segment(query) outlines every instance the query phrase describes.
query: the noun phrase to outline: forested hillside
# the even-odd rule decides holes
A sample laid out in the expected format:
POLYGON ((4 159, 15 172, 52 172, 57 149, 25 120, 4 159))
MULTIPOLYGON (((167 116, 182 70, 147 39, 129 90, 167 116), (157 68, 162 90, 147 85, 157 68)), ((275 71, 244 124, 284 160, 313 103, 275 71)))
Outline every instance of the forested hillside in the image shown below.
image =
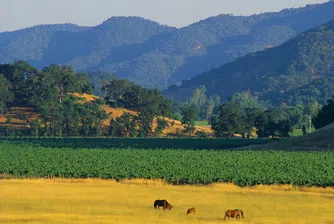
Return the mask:
POLYGON ((54 36, 58 31, 72 33, 83 31, 88 29, 88 27, 80 27, 76 25, 72 24, 63 24, 59 25, 41 25, 26 29, 24 29, 12 32, 6 32, 0 33, 0 64, 13 62, 15 60, 22 60, 20 59, 35 61, 41 61, 45 52, 48 48, 49 43, 54 36))
POLYGON ((238 92, 250 91, 250 94, 258 96, 260 100, 268 101, 274 105, 279 105, 283 103, 290 105, 295 105, 299 103, 306 104, 313 101, 317 101, 321 104, 325 104, 326 100, 330 98, 334 95, 334 19, 332 21, 324 25, 312 29, 285 43, 280 46, 255 53, 239 58, 235 61, 200 75, 190 80, 184 81, 180 87, 172 87, 164 94, 175 99, 184 99, 190 96, 193 90, 203 85, 207 88, 208 94, 218 94, 222 100, 226 100, 234 94, 238 92))
POLYGON ((99 70, 115 73, 119 77, 128 79, 144 86, 163 89, 172 84, 179 84, 184 80, 211 69, 232 61, 238 57, 267 48, 279 45, 306 30, 334 19, 334 2, 330 1, 324 4, 312 5, 297 9, 287 9, 277 13, 267 13, 249 16, 220 15, 203 20, 186 27, 179 29, 163 26, 151 21, 136 17, 113 17, 96 27, 75 27, 71 25, 66 25, 67 29, 54 28, 64 26, 40 26, 13 32, 0 33, 0 63, 8 63, 17 60, 26 60, 32 65, 42 68, 51 64, 65 64, 74 66, 78 71, 99 70))
MULTIPOLYGON (((173 118, 173 106, 171 101, 163 98, 158 89, 146 89, 127 80, 121 80, 99 72, 94 73, 106 80, 103 90, 105 98, 90 95, 93 89, 86 73, 78 73, 70 66, 51 65, 40 70, 35 68, 23 61, 18 61, 12 64, 0 64, 0 136, 24 136, 28 135, 37 136, 89 136, 140 137, 157 136, 170 134, 179 136, 184 128, 180 121, 166 117, 173 118)), ((200 131, 206 130, 194 128, 200 131)))

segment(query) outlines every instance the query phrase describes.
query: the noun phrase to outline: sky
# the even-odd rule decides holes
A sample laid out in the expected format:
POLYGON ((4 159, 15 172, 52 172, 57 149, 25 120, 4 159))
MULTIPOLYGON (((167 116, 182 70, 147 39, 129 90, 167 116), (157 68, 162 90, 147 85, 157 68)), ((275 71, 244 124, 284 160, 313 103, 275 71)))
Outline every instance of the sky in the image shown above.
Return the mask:
POLYGON ((42 24, 74 23, 79 25, 92 26, 100 24, 104 21, 113 16, 140 16, 160 23, 160 24, 178 27, 183 27, 203 19, 221 14, 248 15, 256 14, 261 12, 278 11, 285 8, 291 8, 302 7, 308 4, 313 4, 326 2, 329 0, 0 0, 0 32, 6 31, 10 31, 42 24))

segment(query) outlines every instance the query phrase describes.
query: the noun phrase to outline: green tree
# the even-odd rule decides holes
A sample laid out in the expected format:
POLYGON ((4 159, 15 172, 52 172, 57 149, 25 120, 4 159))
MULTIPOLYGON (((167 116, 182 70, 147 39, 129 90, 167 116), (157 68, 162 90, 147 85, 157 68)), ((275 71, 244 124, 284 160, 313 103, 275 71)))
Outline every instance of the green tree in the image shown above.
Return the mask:
POLYGON ((155 135, 158 136, 162 134, 163 133, 163 129, 164 131, 168 126, 168 122, 164 119, 158 117, 157 120, 157 125, 155 129, 155 135))
POLYGON ((37 136, 35 137, 39 136, 39 127, 40 129, 39 121, 34 119, 35 120, 31 120, 30 123, 30 132, 31 136, 37 136))
POLYGON ((133 115, 129 113, 125 113, 115 119, 111 119, 110 123, 109 132, 111 136, 116 137, 135 137, 137 133, 137 116, 133 115))
POLYGON ((198 108, 194 105, 185 105, 181 110, 182 118, 181 122, 185 127, 185 128, 184 132, 189 134, 190 137, 195 130, 195 121, 197 120, 199 111, 198 112, 198 108))
POLYGON ((317 101, 313 101, 313 102, 308 103, 306 107, 306 113, 312 117, 315 117, 318 113, 320 109, 320 106, 318 102, 317 101))
MULTIPOLYGON (((245 130, 247 133, 247 137, 249 138, 251 132, 255 126, 256 121, 257 122, 261 123, 261 118, 259 117, 263 112, 264 114, 264 110, 263 110, 259 108, 246 108, 244 112, 245 113, 244 120, 244 124, 245 130)), ((258 127, 261 128, 263 127, 258 127)))
POLYGON ((264 102, 260 102, 258 99, 258 96, 254 95, 251 94, 250 91, 246 91, 244 92, 240 92, 236 93, 232 96, 230 101, 239 105, 243 110, 247 108, 259 108, 264 109, 266 108, 266 104, 264 102))
POLYGON ((212 125, 212 128, 216 137, 229 137, 233 136, 234 133, 238 133, 243 132, 244 128, 245 128, 244 121, 244 113, 239 105, 235 103, 229 102, 225 102, 220 106, 218 110, 219 112, 218 116, 216 120, 212 125))
POLYGON ((0 74, 0 114, 6 112, 7 106, 7 104, 13 101, 14 100, 14 96, 13 92, 10 91, 10 84, 8 80, 7 80, 3 74, 0 74))
POLYGON ((138 128, 139 126, 138 132, 139 137, 147 137, 151 135, 152 133, 152 124, 154 117, 153 111, 149 110, 151 109, 147 109, 139 113, 138 120, 138 128))
POLYGON ((327 103, 327 105, 323 106, 316 117, 314 117, 313 122, 316 129, 318 129, 323 127, 334 122, 334 96, 333 98, 328 100, 327 103))
POLYGON ((189 101, 190 103, 196 105, 200 107, 200 106, 204 105, 207 100, 206 91, 207 91, 206 87, 202 85, 198 88, 194 90, 192 96, 189 101))
POLYGON ((79 81, 78 83, 78 78, 72 66, 64 66, 52 65, 43 69, 43 72, 51 75, 53 78, 57 91, 57 96, 60 103, 62 103, 62 100, 66 93, 71 92, 81 92, 80 83, 79 81))
POLYGON ((211 125, 211 122, 213 114, 215 107, 217 107, 220 103, 220 98, 219 96, 214 94, 213 96, 212 94, 206 104, 206 119, 211 125))
POLYGON ((268 112, 264 112, 262 113, 261 113, 257 116, 256 116, 255 120, 254 125, 256 128, 258 137, 261 138, 269 137, 268 136, 268 134, 266 132, 266 128, 268 124, 269 120, 268 112))

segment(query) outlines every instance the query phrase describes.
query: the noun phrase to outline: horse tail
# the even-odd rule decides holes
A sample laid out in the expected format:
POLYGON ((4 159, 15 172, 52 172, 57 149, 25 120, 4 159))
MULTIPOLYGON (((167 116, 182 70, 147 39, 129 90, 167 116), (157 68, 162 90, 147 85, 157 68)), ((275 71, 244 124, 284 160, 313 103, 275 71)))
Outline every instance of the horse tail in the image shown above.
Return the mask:
POLYGON ((244 215, 242 210, 240 210, 242 218, 244 219, 244 215))

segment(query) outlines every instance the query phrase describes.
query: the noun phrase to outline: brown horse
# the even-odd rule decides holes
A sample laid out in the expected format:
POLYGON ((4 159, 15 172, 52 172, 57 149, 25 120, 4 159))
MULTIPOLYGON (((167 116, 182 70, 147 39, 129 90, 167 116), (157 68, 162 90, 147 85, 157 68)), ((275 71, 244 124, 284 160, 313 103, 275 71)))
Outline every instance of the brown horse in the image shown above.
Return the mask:
POLYGON ((173 205, 169 204, 166 200, 166 204, 164 208, 162 209, 167 210, 165 209, 170 210, 173 208, 173 205))
POLYGON ((186 215, 193 213, 195 214, 196 210, 195 207, 191 207, 193 208, 189 208, 187 211, 186 215))
POLYGON ((243 211, 238 209, 233 209, 235 210, 227 210, 225 213, 224 221, 225 220, 227 216, 229 220, 231 218, 229 217, 234 218, 234 216, 237 220, 240 219, 240 216, 244 219, 243 211))
POLYGON ((156 209, 160 209, 158 208, 163 207, 163 210, 167 210, 166 209, 170 210, 174 207, 172 205, 167 202, 169 201, 162 199, 164 200, 156 200, 154 203, 154 208, 156 209))

